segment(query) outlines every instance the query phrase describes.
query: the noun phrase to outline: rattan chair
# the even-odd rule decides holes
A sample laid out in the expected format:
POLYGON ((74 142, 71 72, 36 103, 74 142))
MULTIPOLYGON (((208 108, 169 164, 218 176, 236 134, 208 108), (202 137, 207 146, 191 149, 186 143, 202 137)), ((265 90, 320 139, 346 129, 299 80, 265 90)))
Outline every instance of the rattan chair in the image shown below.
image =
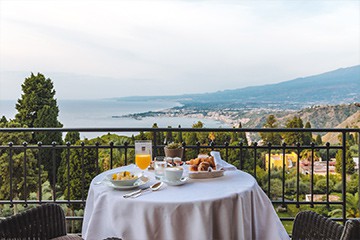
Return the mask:
POLYGON ((342 239, 347 239, 356 240, 360 240, 360 219, 350 219, 352 220, 348 220, 345 224, 345 225, 341 240, 342 239))
POLYGON ((330 240, 353 240, 360 239, 360 221, 356 220, 348 220, 344 226, 330 219, 311 211, 303 211, 296 215, 293 227, 292 234, 292 239, 295 240, 319 240, 323 239, 330 240))
POLYGON ((59 239, 83 239, 76 235, 67 235, 66 231, 66 227, 65 218, 64 212, 60 206, 55 204, 45 204, 28 210, 0 221, 0 239, 35 239, 39 240, 52 239, 54 238, 59 239))
POLYGON ((309 239, 320 239, 339 240, 343 232, 344 226, 338 223, 316 213, 311 211, 304 211, 297 214, 295 218, 292 233, 292 239, 296 240, 309 239))

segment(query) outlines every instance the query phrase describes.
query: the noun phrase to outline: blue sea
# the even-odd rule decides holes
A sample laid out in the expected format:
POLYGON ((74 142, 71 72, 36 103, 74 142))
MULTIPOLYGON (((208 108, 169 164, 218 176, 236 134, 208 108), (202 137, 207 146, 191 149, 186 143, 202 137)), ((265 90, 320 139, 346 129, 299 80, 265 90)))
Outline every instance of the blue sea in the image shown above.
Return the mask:
MULTIPOLYGON (((137 120, 133 118, 113 118, 113 116, 119 116, 134 113, 162 110, 181 105, 177 102, 159 101, 148 101, 144 102, 140 101, 127 101, 105 100, 58 100, 59 111, 59 121, 63 124, 65 128, 73 128, 94 127, 98 128, 105 127, 119 127, 123 128, 130 127, 152 127, 153 123, 157 123, 158 127, 166 127, 171 126, 175 129, 179 124, 182 127, 190 127, 198 121, 202 121, 205 127, 230 127, 226 124, 215 120, 195 118, 175 117, 164 117, 158 118, 152 117, 148 117, 137 120)), ((17 111, 15 108, 16 100, 0 100, 0 117, 4 115, 9 119, 13 119, 17 111)), ((107 133, 88 133, 81 133, 81 137, 91 138, 102 135, 107 133)), ((130 136, 137 133, 130 132, 120 134, 130 136)))

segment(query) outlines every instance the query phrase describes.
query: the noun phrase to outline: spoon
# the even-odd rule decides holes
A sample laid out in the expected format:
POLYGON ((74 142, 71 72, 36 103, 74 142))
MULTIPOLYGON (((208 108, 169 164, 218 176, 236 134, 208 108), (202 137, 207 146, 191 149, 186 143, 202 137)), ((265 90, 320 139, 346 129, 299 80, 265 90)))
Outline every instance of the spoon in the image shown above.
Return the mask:
POLYGON ((94 181, 93 185, 98 185, 103 183, 103 180, 95 182, 94 181))
POLYGON ((144 189, 141 189, 132 193, 124 195, 123 197, 126 198, 130 198, 128 197, 134 198, 138 197, 144 193, 145 192, 149 191, 149 190, 153 191, 157 191, 158 190, 163 186, 163 182, 158 182, 152 185, 148 188, 144 189))

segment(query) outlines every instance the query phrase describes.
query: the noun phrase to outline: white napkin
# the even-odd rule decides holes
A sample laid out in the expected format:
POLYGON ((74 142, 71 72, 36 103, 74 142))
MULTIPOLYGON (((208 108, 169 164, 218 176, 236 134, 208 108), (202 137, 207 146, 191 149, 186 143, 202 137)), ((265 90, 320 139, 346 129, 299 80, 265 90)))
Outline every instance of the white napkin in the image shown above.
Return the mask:
POLYGON ((230 171, 237 170, 237 168, 231 164, 228 163, 222 159, 221 160, 220 152, 216 151, 212 151, 211 150, 210 155, 214 157, 214 159, 217 169, 223 168, 226 171, 230 171))

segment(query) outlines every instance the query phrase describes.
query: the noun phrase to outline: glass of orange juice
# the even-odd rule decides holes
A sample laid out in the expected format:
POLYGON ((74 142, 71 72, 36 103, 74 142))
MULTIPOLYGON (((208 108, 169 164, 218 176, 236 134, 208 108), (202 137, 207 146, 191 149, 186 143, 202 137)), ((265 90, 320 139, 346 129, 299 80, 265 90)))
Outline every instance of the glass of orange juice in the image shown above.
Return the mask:
POLYGON ((135 163, 140 169, 144 171, 145 170, 148 168, 151 162, 152 156, 152 141, 150 140, 137 140, 139 141, 135 141, 135 163))

